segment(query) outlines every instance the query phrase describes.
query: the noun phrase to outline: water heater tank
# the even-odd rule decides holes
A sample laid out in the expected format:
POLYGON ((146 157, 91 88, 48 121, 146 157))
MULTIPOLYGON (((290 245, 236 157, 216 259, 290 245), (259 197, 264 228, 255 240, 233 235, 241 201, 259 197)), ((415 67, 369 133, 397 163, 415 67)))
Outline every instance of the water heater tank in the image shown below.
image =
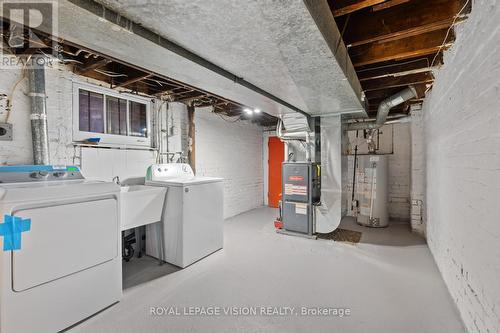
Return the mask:
POLYGON ((356 188, 357 198, 359 205, 359 212, 357 218, 357 223, 364 226, 373 227, 385 227, 389 225, 388 206, 388 156, 384 155, 363 155, 358 157, 357 172, 356 176, 357 180, 356 188))

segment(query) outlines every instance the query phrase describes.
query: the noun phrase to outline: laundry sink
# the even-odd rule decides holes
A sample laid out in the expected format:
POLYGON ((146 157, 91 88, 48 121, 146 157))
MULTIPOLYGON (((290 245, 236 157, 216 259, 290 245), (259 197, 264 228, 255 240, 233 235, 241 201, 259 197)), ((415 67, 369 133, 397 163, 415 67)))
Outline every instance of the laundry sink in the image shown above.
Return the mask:
POLYGON ((124 230, 158 222, 161 220, 165 198, 166 188, 142 185, 132 185, 130 186, 122 186, 120 196, 120 213, 121 229, 124 230))

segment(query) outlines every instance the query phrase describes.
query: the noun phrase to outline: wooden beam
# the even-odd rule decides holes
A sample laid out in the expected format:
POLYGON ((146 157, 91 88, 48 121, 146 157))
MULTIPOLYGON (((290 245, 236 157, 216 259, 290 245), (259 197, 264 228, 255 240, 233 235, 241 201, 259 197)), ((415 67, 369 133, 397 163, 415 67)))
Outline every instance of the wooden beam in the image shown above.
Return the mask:
POLYGON ((424 0, 422 1, 414 1, 401 5, 390 10, 384 11, 377 13, 370 13, 364 12, 351 15, 351 22, 362 22, 362 24, 350 24, 344 34, 344 43, 350 47, 353 47, 374 42, 395 40, 443 29, 448 28, 452 23, 455 16, 464 5, 463 0, 424 0))
POLYGON ((451 30, 447 37, 447 29, 427 33, 420 35, 392 41, 380 43, 368 44, 356 47, 350 49, 350 53, 351 59, 355 67, 363 66, 386 61, 397 60, 412 58, 434 54, 441 49, 445 49, 455 38, 454 32, 451 30))
POLYGON ((420 35, 425 33, 449 28, 453 22, 453 18, 449 18, 444 20, 427 24, 423 24, 407 29, 393 32, 393 33, 382 34, 374 37, 365 39, 349 44, 349 47, 352 47, 375 42, 387 42, 414 36, 420 35))
POLYGON ((188 161, 194 173, 196 174, 196 170, 195 147, 195 107, 191 104, 187 106, 188 116, 188 125, 189 123, 188 132, 188 161))
POLYGON ((113 86, 113 88, 125 87, 143 80, 149 78, 153 76, 153 74, 146 74, 148 75, 144 75, 130 79, 121 83, 119 83, 113 86))
POLYGON ((336 17, 344 15, 375 5, 380 4, 387 0, 375 0, 347 1, 343 1, 334 1, 334 6, 333 14, 335 18, 336 17), (337 6, 335 6, 336 3, 341 3, 337 6))
POLYGON ((431 72, 425 72, 423 73, 419 73, 400 76, 392 76, 375 79, 364 81, 362 83, 363 90, 367 91, 370 90, 375 90, 406 86, 414 84, 428 83, 433 82, 434 78, 431 72))
POLYGON ((407 60, 398 61, 381 66, 358 69, 357 74, 359 80, 364 81, 382 77, 389 76, 408 74, 425 71, 428 71, 434 55, 430 55, 429 57, 425 57, 407 60))
POLYGON ((385 2, 377 5, 375 5, 373 6, 372 11, 375 12, 390 8, 395 6, 409 2, 411 0, 389 0, 385 2))
POLYGON ((76 71, 76 74, 83 75, 89 72, 103 67, 111 63, 113 61, 109 59, 101 59, 101 60, 93 62, 91 62, 88 64, 82 67, 77 67, 76 71))

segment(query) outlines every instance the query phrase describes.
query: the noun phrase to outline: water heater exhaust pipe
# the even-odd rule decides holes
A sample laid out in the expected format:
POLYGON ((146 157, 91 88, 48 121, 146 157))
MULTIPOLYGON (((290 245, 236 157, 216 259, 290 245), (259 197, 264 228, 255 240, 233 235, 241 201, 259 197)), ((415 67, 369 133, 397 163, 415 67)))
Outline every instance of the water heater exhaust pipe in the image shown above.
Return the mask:
POLYGON ((409 86, 409 87, 390 97, 386 99, 381 102, 378 108, 376 122, 369 122, 351 123, 347 125, 347 130, 350 131, 370 129, 377 129, 384 125, 387 119, 388 114, 392 108, 401 104, 418 96, 416 90, 413 86, 409 86))

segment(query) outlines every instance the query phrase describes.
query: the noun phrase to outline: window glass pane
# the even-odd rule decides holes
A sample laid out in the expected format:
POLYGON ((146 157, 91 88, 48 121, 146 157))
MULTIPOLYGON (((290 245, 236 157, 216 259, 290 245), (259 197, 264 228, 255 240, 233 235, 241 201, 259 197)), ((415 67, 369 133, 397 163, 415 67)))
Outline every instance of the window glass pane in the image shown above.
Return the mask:
POLYGON ((79 91, 79 130, 88 132, 90 128, 90 124, 89 122, 90 118, 89 113, 89 92, 81 89, 79 91))
POLYGON ((90 126, 90 132, 100 133, 104 133, 104 118, 103 103, 104 95, 92 92, 89 92, 89 108, 90 122, 89 120, 90 126))
POLYGON ((126 100, 108 96, 106 96, 107 106, 107 133, 112 134, 123 135, 127 135, 127 125, 126 112, 127 102, 126 100))
POLYGON ((104 133, 104 124, 103 105, 103 101, 104 95, 80 89, 79 92, 79 129, 82 131, 100 133, 104 133))
POLYGON ((130 136, 148 137, 147 130, 147 119, 146 104, 130 101, 129 107, 130 129, 130 136))

